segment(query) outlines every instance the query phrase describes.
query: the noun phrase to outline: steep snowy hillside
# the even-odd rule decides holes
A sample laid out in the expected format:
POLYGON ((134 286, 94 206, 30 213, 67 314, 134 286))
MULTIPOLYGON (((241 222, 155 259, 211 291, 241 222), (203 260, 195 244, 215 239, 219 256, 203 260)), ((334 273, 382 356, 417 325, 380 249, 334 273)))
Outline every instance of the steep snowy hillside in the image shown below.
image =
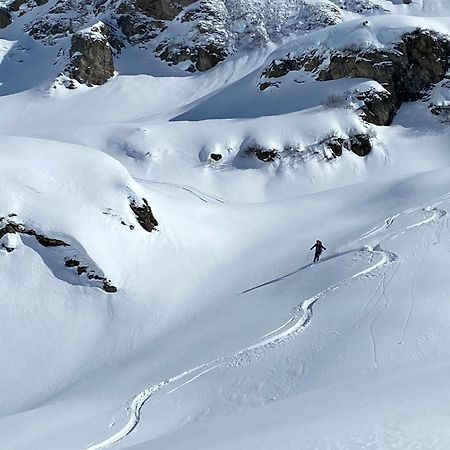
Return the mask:
POLYGON ((450 443, 447 430, 450 308, 448 300, 450 260, 450 14, 447 0, 219 0, 121 0, 10 0, 0 2, 0 316, 0 450, 202 449, 447 449, 450 443), (321 239, 326 248, 319 263, 311 264, 315 239, 321 239))

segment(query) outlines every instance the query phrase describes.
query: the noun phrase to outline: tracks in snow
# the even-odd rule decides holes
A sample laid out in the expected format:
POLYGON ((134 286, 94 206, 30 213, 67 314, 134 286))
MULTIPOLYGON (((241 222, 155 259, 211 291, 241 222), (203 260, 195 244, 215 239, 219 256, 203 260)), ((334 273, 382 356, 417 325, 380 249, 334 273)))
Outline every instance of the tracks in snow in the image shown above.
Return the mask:
MULTIPOLYGON (((188 378, 185 382, 167 392, 167 396, 219 367, 240 365, 242 361, 250 361, 252 356, 266 349, 272 349, 294 337, 308 326, 313 316, 313 306, 318 301, 331 293, 371 274, 382 273, 381 289, 387 306, 386 288, 394 275, 386 282, 386 273, 383 269, 397 261, 397 255, 382 248, 380 243, 388 239, 394 239, 409 230, 420 227, 430 223, 436 222, 446 215, 446 211, 438 209, 437 205, 448 199, 450 194, 434 205, 421 209, 431 214, 423 220, 400 229, 383 237, 377 246, 366 246, 356 251, 367 254, 371 261, 376 255, 380 259, 373 265, 330 286, 311 297, 305 300, 293 309, 292 315, 286 323, 261 337, 257 343, 232 354, 224 356, 197 366, 166 379, 142 391, 133 398, 129 407, 130 411, 128 422, 116 433, 112 436, 99 443, 88 446, 85 450, 101 450, 110 447, 130 434, 138 425, 140 421, 142 408, 149 399, 162 389, 176 382, 188 378)), ((421 208, 406 211, 385 220, 384 225, 373 229, 363 235, 361 239, 373 237, 390 228, 398 217, 420 210, 421 208)), ((378 367, 376 343, 372 327, 371 332, 374 349, 374 365, 378 367)), ((281 280, 286 277, 282 277, 247 290, 242 294, 281 280)), ((376 316, 371 325, 378 319, 381 313, 376 316)))
POLYGON ((217 196, 212 195, 208 194, 190 186, 180 184, 150 180, 136 177, 133 177, 136 181, 147 184, 155 185, 164 186, 175 189, 184 191, 192 195, 200 200, 205 203, 225 203, 225 200, 217 196))

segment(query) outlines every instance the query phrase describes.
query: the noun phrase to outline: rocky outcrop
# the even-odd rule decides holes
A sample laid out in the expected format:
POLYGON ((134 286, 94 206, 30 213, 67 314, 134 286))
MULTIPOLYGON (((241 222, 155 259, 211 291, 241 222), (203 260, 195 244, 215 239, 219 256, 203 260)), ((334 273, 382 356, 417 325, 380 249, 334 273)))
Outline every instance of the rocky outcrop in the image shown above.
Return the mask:
MULTIPOLYGON (((262 72, 262 77, 268 79, 280 78, 286 75, 290 72, 303 70, 307 72, 316 72, 325 60, 325 56, 314 52, 309 52, 305 54, 296 56, 289 56, 282 59, 272 61, 268 67, 262 72)), ((264 82, 259 85, 261 90, 264 90, 272 84, 271 82, 264 82)))
POLYGON ((68 74, 80 83, 90 86, 105 84, 114 74, 114 68, 113 57, 111 49, 107 39, 107 28, 101 23, 77 33, 72 38, 70 53, 70 65, 68 69, 68 74))
POLYGON ((375 80, 391 93, 394 103, 398 108, 404 101, 414 101, 419 99, 425 90, 430 89, 432 85, 443 79, 449 67, 450 51, 450 42, 449 38, 427 30, 419 29, 411 33, 404 35, 402 39, 395 47, 393 51, 382 51, 376 50, 356 53, 350 52, 332 54, 328 67, 320 72, 318 76, 319 80, 333 80, 346 77, 357 78, 367 78, 375 80))
POLYGON ((272 79, 280 78, 292 71, 302 70, 314 73, 317 79, 323 81, 335 80, 342 78, 366 78, 374 80, 381 84, 386 90, 386 94, 379 93, 371 98, 367 97, 363 99, 366 105, 365 114, 367 120, 378 125, 390 125, 396 112, 403 102, 418 100, 436 83, 442 80, 450 66, 450 41, 448 37, 429 30, 418 29, 413 32, 404 35, 400 41, 390 50, 353 50, 339 51, 323 54, 316 51, 293 57, 289 55, 285 58, 272 62, 261 75, 266 80, 260 83, 260 89, 265 90, 273 84, 272 79))
POLYGON ((17 223, 9 219, 3 228, 0 229, 0 239, 9 234, 22 234, 34 237, 39 244, 45 247, 66 247, 70 245, 59 239, 49 237, 38 233, 34 230, 26 227, 22 224, 17 223))
POLYGON ((336 3, 343 9, 354 13, 370 15, 375 14, 379 14, 388 13, 389 11, 385 9, 381 6, 375 3, 370 0, 330 0, 336 3))
POLYGON ((23 4, 24 5, 27 1, 28 0, 13 0, 13 2, 11 2, 9 6, 10 10, 15 12, 19 10, 23 4))
POLYGON ((75 268, 78 276, 86 276, 89 280, 100 281, 103 290, 108 293, 113 293, 117 292, 117 288, 113 285, 111 281, 105 277, 97 274, 94 270, 90 269, 88 265, 82 265, 80 261, 74 256, 65 259, 64 263, 67 268, 75 268))
POLYGON ((134 0, 127 5, 130 7, 134 7, 140 12, 149 17, 151 17, 157 20, 172 20, 182 11, 183 7, 187 6, 195 2, 197 0, 180 0, 176 1, 166 0, 134 0))
MULTIPOLYGON (((274 164, 286 164, 290 166, 297 163, 307 163, 311 161, 330 161, 342 156, 344 152, 351 152, 360 157, 364 157, 370 154, 373 149, 373 145, 371 135, 364 133, 351 133, 345 137, 333 135, 305 147, 300 145, 289 145, 279 149, 273 148, 267 148, 257 145, 244 146, 238 154, 237 158, 243 159, 253 158, 265 163, 274 164)), ((238 164, 237 167, 249 167, 246 163, 245 165, 238 164)), ((260 167, 257 165, 252 167, 260 167)))
POLYGON ((394 103, 392 94, 388 91, 382 91, 371 90, 358 93, 355 96, 357 100, 362 102, 364 104, 360 109, 362 118, 367 122, 380 126, 390 125, 395 117, 397 109, 396 104, 394 103))
MULTIPOLYGON (((69 244, 62 240, 39 233, 23 224, 16 221, 16 214, 11 214, 6 217, 0 217, 0 248, 11 254, 16 249, 18 241, 16 237, 20 235, 29 236, 35 239, 38 244, 45 248, 62 248, 71 247, 69 244)), ((95 269, 91 269, 88 265, 82 265, 79 259, 75 255, 73 256, 64 258, 64 264, 67 269, 75 269, 78 276, 85 276, 92 282, 99 282, 101 287, 105 292, 112 293, 117 292, 117 288, 112 285, 111 281, 104 276, 97 273, 95 269)))
POLYGON ((0 29, 4 28, 11 24, 11 15, 7 8, 1 7, 0 8, 0 29))
POLYGON ((158 226, 158 222, 154 216, 151 208, 144 197, 140 206, 135 199, 130 199, 130 207, 135 215, 138 222, 141 227, 148 232, 152 232, 158 226))
POLYGON ((248 157, 248 156, 255 157, 260 161, 268 163, 273 162, 280 156, 280 152, 275 149, 267 149, 258 145, 252 145, 243 149, 241 153, 245 156, 248 157))
POLYGON ((367 156, 372 150, 372 145, 371 140, 369 136, 365 134, 357 134, 346 139, 338 137, 333 137, 329 138, 321 143, 323 145, 327 148, 330 149, 335 156, 341 156, 344 150, 348 150, 361 157, 367 156))
POLYGON ((215 66, 239 49, 246 49, 265 46, 271 41, 280 42, 288 35, 297 32, 303 32, 336 24, 342 20, 342 15, 340 9, 329 2, 319 2, 313 4, 299 0, 293 8, 286 8, 283 2, 275 3, 269 1, 260 3, 250 2, 228 2, 221 0, 213 1, 205 0, 180 13, 175 20, 179 25, 178 30, 183 30, 174 34, 169 27, 161 33, 161 41, 156 50, 156 55, 170 64, 176 65, 187 62, 192 62, 185 67, 189 72, 206 71, 215 66))

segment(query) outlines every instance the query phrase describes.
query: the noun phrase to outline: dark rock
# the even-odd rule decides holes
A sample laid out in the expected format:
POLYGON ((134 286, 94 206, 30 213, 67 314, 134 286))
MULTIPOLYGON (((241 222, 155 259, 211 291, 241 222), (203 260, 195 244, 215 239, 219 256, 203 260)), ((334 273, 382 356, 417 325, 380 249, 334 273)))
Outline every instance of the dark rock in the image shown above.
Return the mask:
POLYGON ((430 109, 431 113, 439 118, 441 122, 446 123, 450 123, 450 106, 444 106, 432 105, 430 109))
POLYGON ((219 63, 225 59, 227 55, 225 51, 221 48, 212 44, 205 47, 198 48, 196 58, 194 58, 196 68, 200 71, 206 71, 214 67, 219 63))
POLYGON ((4 28, 11 24, 12 21, 10 12, 6 8, 2 7, 0 9, 0 29, 4 28))
POLYGON ((210 155, 210 159, 211 159, 216 162, 221 160, 222 159, 222 155, 221 154, 211 153, 210 155))
POLYGON ((16 248, 9 247, 4 244, 2 244, 2 248, 8 252, 8 253, 12 253, 15 249, 16 248))
POLYGON ((115 293, 117 292, 117 288, 111 284, 109 283, 112 283, 108 280, 105 280, 103 283, 103 290, 108 293, 115 293))
POLYGON ((114 74, 114 66, 112 52, 107 39, 107 31, 105 26, 104 25, 93 27, 87 32, 80 32, 73 35, 70 51, 71 61, 71 65, 69 69, 70 76, 79 82, 88 86, 105 84, 114 74))
POLYGON ((367 156, 371 152, 372 148, 371 140, 369 136, 365 134, 357 134, 346 139, 335 136, 327 139, 321 143, 331 150, 335 156, 341 156, 344 149, 351 151, 357 155, 361 157, 367 156))
POLYGON ((82 274, 87 272, 88 268, 87 266, 79 266, 78 265, 77 270, 78 275, 82 275, 82 274))
POLYGON ((259 159, 260 161, 265 162, 272 162, 276 160, 278 158, 279 154, 277 150, 267 149, 255 146, 256 147, 250 147, 246 149, 245 149, 244 153, 248 155, 252 155, 259 159))
POLYGON ((344 141, 343 139, 337 138, 333 138, 326 142, 326 146, 332 151, 335 156, 341 156, 343 151, 344 141))
POLYGON ((372 90, 363 92, 356 95, 356 98, 364 103, 362 110, 362 115, 365 120, 370 123, 381 126, 390 125, 394 119, 397 109, 392 96, 389 91, 379 91, 372 90))
POLYGON ((165 27, 164 22, 152 20, 143 20, 139 15, 133 14, 123 14, 118 17, 117 24, 124 35, 130 43, 135 43, 146 42, 156 37, 160 31, 162 31, 165 27))
POLYGON ((65 266, 68 267, 74 267, 79 266, 80 262, 78 260, 72 259, 68 259, 66 260, 65 261, 65 266))
POLYGON ((133 198, 130 202, 130 207, 135 215, 138 222, 144 230, 150 232, 154 230, 158 226, 158 222, 154 216, 150 207, 146 199, 142 199, 143 204, 139 207, 136 202, 133 198))
POLYGON ((39 244, 45 247, 51 247, 68 246, 70 245, 61 240, 53 238, 50 238, 42 234, 38 234, 35 230, 26 228, 24 225, 13 222, 9 222, 3 229, 0 229, 0 238, 7 234, 13 234, 17 233, 32 236, 36 239, 39 244))
MULTIPOLYGON (((314 52, 297 56, 288 55, 280 60, 273 61, 261 75, 268 79, 281 77, 292 71, 304 70, 316 74, 317 78, 322 81, 334 80, 344 78, 367 78, 377 81, 387 90, 388 94, 378 93, 370 98, 364 98, 365 106, 364 112, 366 120, 378 125, 390 125, 396 112, 403 102, 416 101, 422 97, 424 92, 443 79, 450 66, 450 37, 431 31, 422 29, 418 29, 413 32, 405 34, 392 50, 350 50, 330 53, 327 67, 323 68, 328 55, 314 52)), ((265 81, 259 84, 262 91, 271 85, 270 81, 265 81)))
MULTIPOLYGON (((324 59, 319 55, 314 53, 309 53, 309 54, 292 57, 288 54, 286 58, 274 61, 270 64, 268 68, 263 71, 262 76, 266 78, 279 78, 284 76, 291 71, 295 71, 304 70, 308 72, 316 72, 319 67, 323 62, 324 59)), ((271 83, 261 83, 259 88, 262 90, 261 86, 265 84, 265 88, 269 87, 271 83)))
POLYGON ((263 91, 269 88, 270 87, 279 87, 279 83, 277 82, 263 82, 258 85, 258 86, 261 91, 263 91))
POLYGON ((45 247, 53 247, 68 246, 70 245, 61 240, 52 238, 49 238, 43 235, 37 234, 27 233, 25 234, 29 234, 34 235, 39 244, 40 244, 45 247))
POLYGON ((175 65, 188 61, 192 61, 193 63, 187 70, 191 72, 200 71, 206 71, 214 67, 225 59, 228 55, 228 54, 225 48, 212 43, 207 45, 187 47, 183 46, 173 46, 166 42, 164 42, 157 47, 155 52, 158 57, 159 58, 175 65))
POLYGON ((362 134, 351 137, 348 144, 349 148, 352 152, 361 157, 367 156, 371 152, 372 148, 371 141, 368 135, 362 134))
POLYGON ((404 35, 393 52, 376 50, 356 53, 349 52, 331 55, 329 66, 320 72, 319 80, 333 80, 346 77, 355 78, 369 78, 378 82, 389 91, 397 108, 405 101, 415 101, 419 99, 425 90, 443 79, 449 67, 450 49, 450 42, 448 38, 431 31, 419 29, 411 33, 404 35))
POLYGON ((26 3, 28 1, 26 0, 14 0, 9 6, 10 10, 16 12, 20 9, 20 7, 26 3))

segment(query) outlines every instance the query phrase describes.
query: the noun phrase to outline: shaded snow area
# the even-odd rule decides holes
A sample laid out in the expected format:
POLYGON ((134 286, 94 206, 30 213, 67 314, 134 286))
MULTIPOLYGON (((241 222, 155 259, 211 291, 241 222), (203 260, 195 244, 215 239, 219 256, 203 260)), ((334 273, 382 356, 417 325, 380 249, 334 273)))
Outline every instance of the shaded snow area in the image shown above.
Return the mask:
MULTIPOLYGON (((335 53, 364 59, 363 51, 399 55, 399 43, 409 33, 426 29, 424 41, 419 41, 417 54, 428 55, 419 42, 440 41, 444 49, 450 39, 449 0, 304 0, 270 1, 181 2, 178 18, 197 10, 214 11, 215 33, 205 32, 205 36, 224 44, 228 54, 210 70, 187 72, 184 62, 173 66, 157 58, 148 45, 129 41, 118 51, 103 27, 111 27, 107 7, 116 7, 116 1, 89 4, 89 15, 75 32, 85 39, 75 55, 89 68, 89 42, 104 46, 114 56, 114 75, 103 86, 77 82, 65 69, 70 46, 69 32, 53 42, 35 39, 24 31, 35 20, 62 2, 0 2, 0 9, 21 3, 8 17, 11 23, 0 29, 0 450, 446 450, 450 448, 450 65, 436 57, 429 65, 434 71, 430 79, 420 72, 419 96, 383 103, 393 85, 382 79, 363 78, 358 68, 356 75, 319 77, 335 53), (370 118, 372 106, 393 116, 382 126, 370 118), (317 264, 311 247, 318 238, 326 248, 317 264), (312 70, 304 58, 321 53, 312 70), (271 79, 267 73, 282 66, 271 79)), ((164 41, 201 44, 202 34, 191 33, 196 22, 162 20, 154 46, 164 41)), ((63 2, 74 15, 81 2, 63 2)))

